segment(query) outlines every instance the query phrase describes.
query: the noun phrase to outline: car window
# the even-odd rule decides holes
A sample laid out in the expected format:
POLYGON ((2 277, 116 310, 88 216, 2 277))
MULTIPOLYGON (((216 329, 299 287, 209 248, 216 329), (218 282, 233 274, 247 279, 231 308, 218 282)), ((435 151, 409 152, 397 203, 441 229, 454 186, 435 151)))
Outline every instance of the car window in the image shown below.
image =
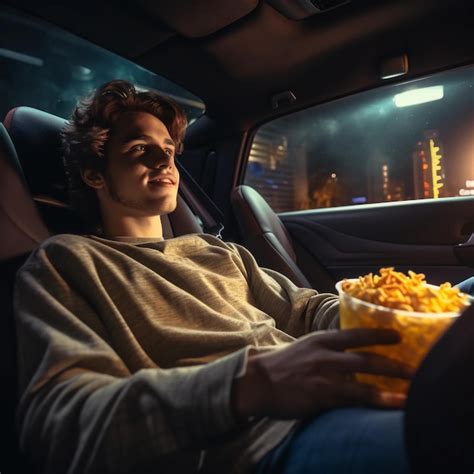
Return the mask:
POLYGON ((248 159, 244 182, 258 190, 277 212, 418 199, 434 199, 474 195, 474 67, 470 66, 435 74, 415 81, 382 87, 311 108, 279 118, 260 127, 254 137, 248 159))
POLYGON ((0 96, 0 113, 2 121, 9 109, 21 105, 34 107, 67 119, 78 99, 83 97, 107 81, 115 79, 122 79, 130 81, 136 85, 138 89, 155 90, 173 98, 185 108, 190 123, 205 112, 205 108, 202 100, 176 84, 121 57, 45 22, 37 20, 9 8, 1 7, 0 13, 0 84, 2 92, 0 96))

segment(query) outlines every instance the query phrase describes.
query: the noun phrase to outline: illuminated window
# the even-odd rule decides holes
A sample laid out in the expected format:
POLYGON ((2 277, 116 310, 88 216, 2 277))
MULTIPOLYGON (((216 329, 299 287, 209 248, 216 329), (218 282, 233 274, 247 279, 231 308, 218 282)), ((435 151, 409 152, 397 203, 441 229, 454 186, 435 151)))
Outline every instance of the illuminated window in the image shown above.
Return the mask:
POLYGON ((453 197, 468 197, 474 194, 474 67, 464 67, 406 83, 386 86, 291 114, 263 125, 256 133, 250 153, 245 182, 257 189, 277 212, 349 205, 420 199, 439 199, 453 197), (273 185, 269 187, 266 180, 271 178, 273 185), (280 183, 278 190, 273 187, 280 183))

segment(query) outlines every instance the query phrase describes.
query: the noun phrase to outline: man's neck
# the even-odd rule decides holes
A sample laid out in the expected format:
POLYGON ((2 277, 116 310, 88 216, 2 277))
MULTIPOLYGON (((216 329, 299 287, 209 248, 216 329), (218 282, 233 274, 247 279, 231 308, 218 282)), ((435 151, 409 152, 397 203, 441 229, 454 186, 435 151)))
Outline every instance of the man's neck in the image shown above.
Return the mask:
POLYGON ((104 235, 112 237, 118 236, 127 237, 138 237, 163 238, 161 219, 159 215, 155 216, 138 218, 137 217, 123 216, 116 220, 104 219, 103 227, 104 235))

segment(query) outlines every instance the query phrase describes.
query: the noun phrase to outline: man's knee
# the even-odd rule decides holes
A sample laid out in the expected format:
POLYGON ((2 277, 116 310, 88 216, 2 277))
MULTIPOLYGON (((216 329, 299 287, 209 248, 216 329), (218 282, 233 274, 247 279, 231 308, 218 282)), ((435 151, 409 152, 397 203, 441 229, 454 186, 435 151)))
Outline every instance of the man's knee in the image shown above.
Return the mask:
POLYGON ((473 296, 474 296, 474 276, 463 281, 456 285, 462 292, 469 294, 473 296))

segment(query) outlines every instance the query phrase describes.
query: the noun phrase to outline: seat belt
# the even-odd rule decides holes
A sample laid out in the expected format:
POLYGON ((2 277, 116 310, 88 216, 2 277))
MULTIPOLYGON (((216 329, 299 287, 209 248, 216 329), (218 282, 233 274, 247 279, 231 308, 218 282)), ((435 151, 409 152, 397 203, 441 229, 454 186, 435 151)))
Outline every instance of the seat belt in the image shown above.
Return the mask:
POLYGON ((223 219, 223 213, 184 167, 176 159, 176 165, 181 177, 181 181, 179 190, 181 195, 196 216, 200 219, 204 232, 211 234, 222 240, 222 231, 224 230, 223 219))

